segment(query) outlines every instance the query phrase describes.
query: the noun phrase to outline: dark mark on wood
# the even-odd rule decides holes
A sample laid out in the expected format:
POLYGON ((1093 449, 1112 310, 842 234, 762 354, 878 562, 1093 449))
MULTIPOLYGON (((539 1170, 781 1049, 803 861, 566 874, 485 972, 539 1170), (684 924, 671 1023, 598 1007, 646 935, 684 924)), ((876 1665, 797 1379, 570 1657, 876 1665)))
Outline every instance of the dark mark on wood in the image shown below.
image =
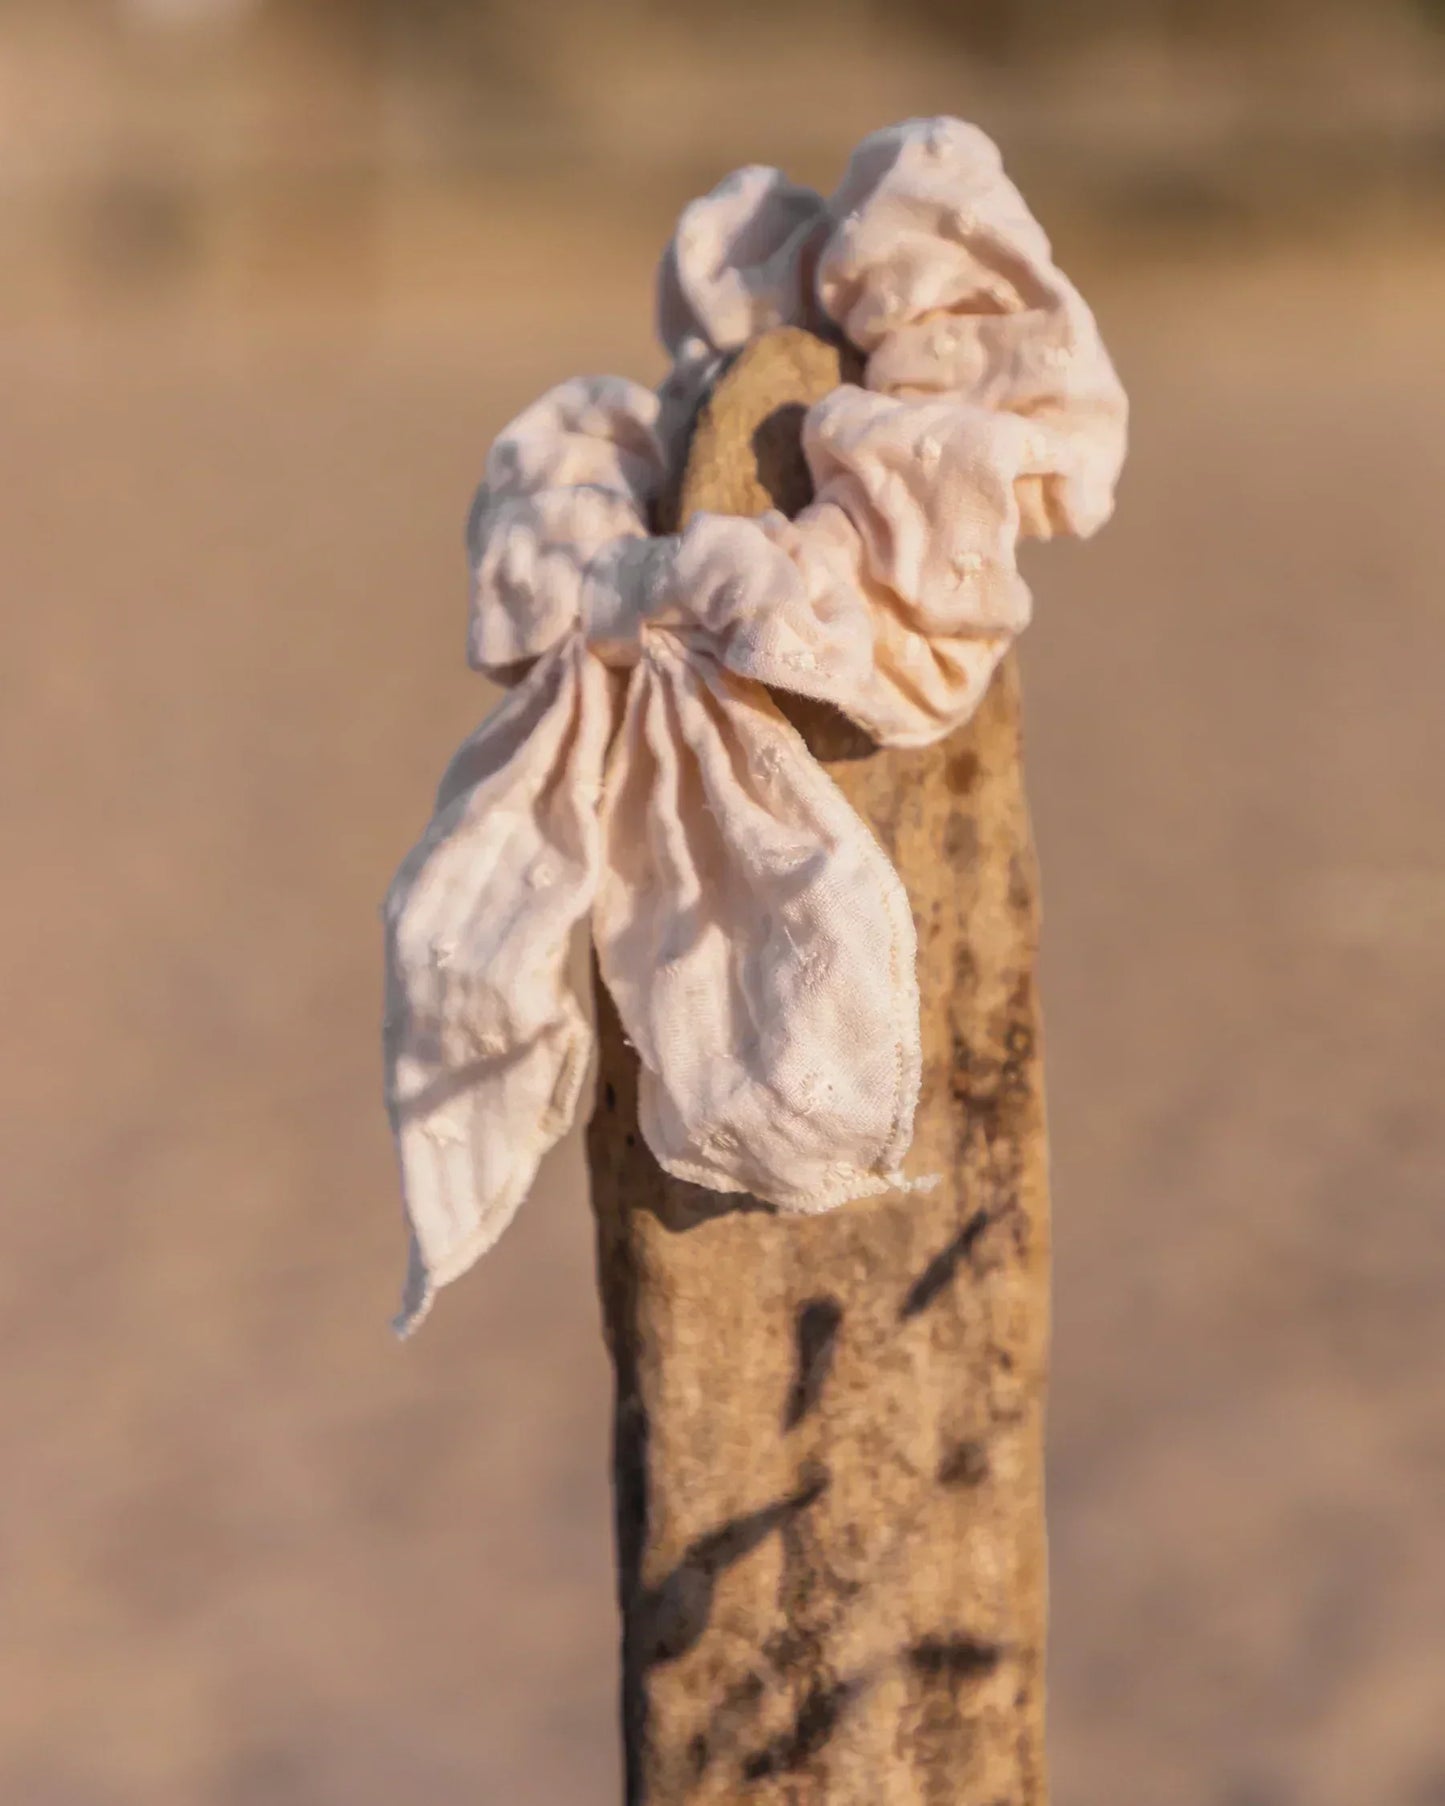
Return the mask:
POLYGON ((987 1450, 983 1443, 973 1440, 963 1440, 945 1450, 937 1471, 937 1477, 940 1484, 946 1487, 972 1487, 981 1484, 988 1476, 990 1470, 987 1450))
POLYGON ((780 1774, 795 1773, 826 1746, 846 1711, 861 1689, 858 1682, 843 1681, 830 1685, 815 1682, 802 1702, 792 1728, 773 1742, 744 1761, 743 1776, 750 1783, 780 1774))
POLYGON ((814 495, 813 482, 803 449, 803 423, 807 410, 803 402, 794 400, 780 404, 762 418, 754 429, 751 442, 757 477, 779 510, 792 518, 811 502, 814 495))
POLYGON ((924 1640, 907 1651, 907 1662, 915 1673, 930 1681, 939 1680, 953 1684, 980 1679, 996 1669, 1005 1652, 1001 1645, 963 1635, 947 1638, 937 1637, 924 1640))
POLYGON ((945 768, 945 780, 949 790, 955 795, 967 795, 972 788, 978 776, 980 765, 977 754, 969 748, 963 747, 949 752, 945 768))
POLYGON ((978 849, 978 837, 976 823, 971 816, 955 812, 948 819, 944 834, 943 847, 944 855, 951 865, 959 866, 975 857, 978 849))
POLYGON ((765 1692, 765 1683, 758 1673, 751 1670, 725 1690, 722 1700, 712 1714, 707 1729, 694 1734, 688 1745, 689 1764, 696 1779, 701 1779, 715 1759, 726 1756, 739 1740, 745 1722, 754 1717, 765 1692))
POLYGON ((695 1541, 675 1568, 655 1587, 647 1590, 638 1601, 634 1622, 640 1661, 649 1667, 677 1659, 695 1646, 709 1623, 717 1577, 820 1498, 828 1485, 827 1473, 814 1471, 793 1495, 734 1519, 695 1541))
POLYGON ((948 1287, 961 1263, 967 1259, 989 1222, 988 1212, 978 1209, 945 1247, 936 1254, 909 1290, 899 1311, 900 1321, 907 1321, 921 1313, 948 1287))
POLYGON ((783 1427, 786 1432, 797 1426, 817 1404, 832 1366, 838 1332, 842 1319, 842 1308, 835 1297, 823 1296, 807 1301, 799 1310, 797 1317, 795 1374, 783 1414, 783 1427))

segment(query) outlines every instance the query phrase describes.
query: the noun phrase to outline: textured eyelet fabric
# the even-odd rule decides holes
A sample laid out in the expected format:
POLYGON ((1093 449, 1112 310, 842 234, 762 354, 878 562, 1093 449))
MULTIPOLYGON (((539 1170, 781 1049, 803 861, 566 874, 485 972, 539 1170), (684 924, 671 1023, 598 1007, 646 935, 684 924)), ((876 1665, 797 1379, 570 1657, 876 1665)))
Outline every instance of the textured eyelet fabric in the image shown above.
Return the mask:
POLYGON ((967 720, 1031 608, 1015 557, 1020 536, 1092 532, 1108 517, 1126 440, 1126 401, 1092 319, 982 133, 957 120, 909 121, 865 139, 829 200, 760 167, 741 170, 685 209, 658 276, 658 324, 673 367, 658 393, 614 376, 564 382, 511 422, 491 449, 471 523, 473 664, 516 685, 451 762, 426 832, 387 897, 387 1084, 413 1244, 399 1327, 411 1328, 440 1286, 491 1247, 529 1188, 541 1157, 571 1125, 592 1048, 569 954, 578 924, 590 918, 601 971, 641 1063, 641 1129, 660 1164, 681 1178, 807 1213, 928 1178, 904 1173, 920 1076, 914 930, 906 891, 879 846, 772 701, 770 688, 828 701, 887 746, 926 745, 967 720), (697 515, 673 536, 649 527, 693 409, 728 355, 764 330, 787 323, 844 336, 865 357, 863 386, 842 385, 806 413, 802 438, 815 498, 797 517, 697 515))

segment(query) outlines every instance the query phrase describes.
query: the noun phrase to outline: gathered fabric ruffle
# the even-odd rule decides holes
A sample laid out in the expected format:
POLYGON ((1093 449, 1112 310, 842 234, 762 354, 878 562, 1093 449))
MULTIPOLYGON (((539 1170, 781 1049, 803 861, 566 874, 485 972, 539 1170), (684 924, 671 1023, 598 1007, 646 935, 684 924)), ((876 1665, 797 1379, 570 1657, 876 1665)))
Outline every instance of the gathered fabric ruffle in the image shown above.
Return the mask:
POLYGON ((829 702, 890 747, 935 742, 970 716, 1031 608, 1015 559, 1020 536, 1092 532, 1107 518, 1125 445, 1126 402, 1086 304, 1062 275, 987 137, 961 121, 910 121, 865 139, 829 201, 767 169, 743 169, 685 210, 659 273, 658 322, 673 368, 658 393, 613 376, 562 383, 514 420, 493 445, 468 533, 474 577, 470 659, 514 688, 451 763, 428 830, 387 895, 386 1075, 413 1241, 402 1330, 504 1230, 547 1151, 572 1125, 592 1043, 569 952, 579 923, 590 916, 600 970, 640 1061, 640 1129, 661 1166, 685 1180, 808 1212, 904 1185, 920 1069, 915 935, 906 891, 878 844, 772 701, 772 689, 829 702), (795 517, 698 515, 668 536, 650 527, 694 410, 729 356, 764 330, 792 323, 848 340, 864 357, 864 387, 844 384, 807 411, 802 434, 815 499, 795 517))

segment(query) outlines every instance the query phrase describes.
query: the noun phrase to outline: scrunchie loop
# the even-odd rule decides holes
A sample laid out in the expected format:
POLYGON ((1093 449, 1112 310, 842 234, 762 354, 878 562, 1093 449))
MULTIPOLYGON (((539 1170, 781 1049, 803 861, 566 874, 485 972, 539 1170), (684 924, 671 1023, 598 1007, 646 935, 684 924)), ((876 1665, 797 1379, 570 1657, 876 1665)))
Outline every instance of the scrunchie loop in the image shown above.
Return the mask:
POLYGON ((1048 242, 977 129, 946 119, 908 122, 864 140, 830 201, 763 169, 742 170, 686 210, 660 270, 658 319, 674 368, 658 394, 616 377, 563 383, 506 427, 491 451, 469 531, 474 573, 471 661, 516 687, 452 761, 427 832, 388 893, 387 1085, 413 1236, 401 1328, 419 1321, 434 1291, 494 1243, 575 1112, 592 1040, 567 959, 573 929, 590 912, 601 971, 641 1061, 640 1127, 666 1170, 719 1191, 747 1191, 790 1211, 813 1211, 901 1185, 920 1079, 914 931, 907 894, 884 854, 768 695, 774 688, 832 703, 885 746, 926 745, 968 719, 1031 606, 1015 560, 1020 534, 1091 533, 1108 515, 1125 444, 1126 402, 1085 303, 1051 262, 1048 242), (843 384, 806 413, 802 438, 815 499, 795 517, 699 515, 667 537, 652 533, 654 513, 697 403, 731 352, 780 323, 840 333, 865 357, 864 386, 843 384))

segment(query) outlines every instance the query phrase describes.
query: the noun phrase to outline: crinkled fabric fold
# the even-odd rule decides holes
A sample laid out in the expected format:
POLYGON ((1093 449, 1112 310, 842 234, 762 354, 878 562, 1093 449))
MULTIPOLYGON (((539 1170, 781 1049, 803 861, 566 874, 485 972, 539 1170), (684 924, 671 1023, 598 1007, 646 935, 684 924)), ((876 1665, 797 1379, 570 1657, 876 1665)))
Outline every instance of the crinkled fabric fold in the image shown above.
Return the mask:
POLYGON ((914 928, 906 890, 879 847, 764 690, 658 636, 637 671, 610 774, 604 811, 607 857, 593 916, 601 972, 641 1061, 640 1124, 659 1163, 678 1176, 724 1192, 750 1191, 785 1208, 810 1212, 899 1183, 920 1074, 914 928))
POLYGON ((683 1179, 806 1212, 902 1185, 920 1077, 914 931, 906 891, 885 855, 770 697, 777 689, 830 702, 885 745, 926 745, 968 718, 1031 608, 1015 559, 1021 535, 1092 531, 1107 517, 1124 448, 1126 403, 1092 320, 982 133, 955 120, 912 121, 865 139, 831 200, 752 167, 686 209, 659 272, 658 321, 674 367, 658 394, 619 378, 576 379, 549 392, 504 430, 490 454, 468 532, 475 584, 469 651, 474 664, 517 687, 454 760, 426 836, 399 873, 388 899, 388 1087, 414 1247, 401 1326, 497 1238, 575 1110, 591 1041, 568 958, 574 931, 590 912, 601 972, 641 1062, 641 1130, 660 1164, 683 1179), (698 515, 672 536, 652 532, 652 515, 692 411, 726 358, 761 331, 790 322, 848 339, 865 358, 864 386, 843 385, 808 411, 802 435, 815 498, 796 518, 698 515))
POLYGON ((574 640, 548 655, 458 754, 445 779, 429 831, 396 875, 385 905, 389 981, 385 1033, 389 1103, 412 1228, 412 1252, 402 1308, 403 1324, 423 1315, 435 1287, 458 1274, 496 1241, 530 1187, 539 1161, 572 1122, 590 1051, 590 1026, 568 969, 572 930, 593 904, 601 863, 597 802, 613 711, 606 670, 574 640))
POLYGON ((1005 173, 997 147, 978 128, 955 119, 910 120, 872 134, 856 148, 843 180, 829 199, 796 187, 775 170, 741 170, 689 207, 663 261, 657 325, 675 365, 664 394, 674 413, 686 412, 719 363, 766 324, 793 324, 839 334, 864 354, 866 387, 891 394, 945 394, 1032 419, 1055 430, 1061 455, 1056 469, 1031 475, 1020 487, 1025 532, 1091 533, 1107 519, 1126 444, 1127 402, 1085 301, 1053 262, 1048 238, 1005 173), (811 287, 783 279, 777 246, 791 245, 813 277, 811 287), (689 264, 686 284, 668 277, 681 259, 689 264))

